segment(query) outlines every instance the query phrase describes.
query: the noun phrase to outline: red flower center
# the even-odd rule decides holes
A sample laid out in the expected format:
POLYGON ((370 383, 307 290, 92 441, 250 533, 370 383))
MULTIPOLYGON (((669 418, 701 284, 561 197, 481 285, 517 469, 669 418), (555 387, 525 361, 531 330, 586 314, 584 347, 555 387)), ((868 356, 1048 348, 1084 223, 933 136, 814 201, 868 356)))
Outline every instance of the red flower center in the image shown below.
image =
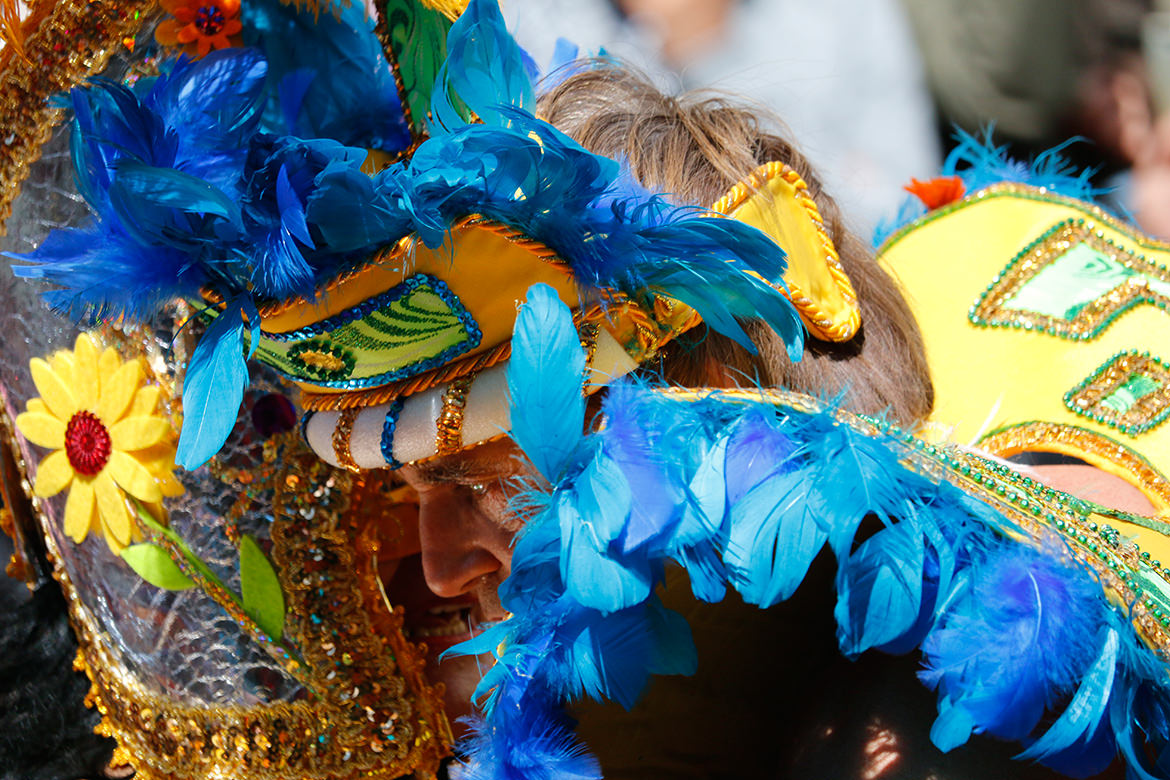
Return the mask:
POLYGON ((213 36, 219 33, 223 28, 225 24, 225 16, 219 8, 214 6, 202 6, 197 9, 194 23, 197 29, 205 36, 213 36))
POLYGON ((69 460, 75 471, 83 475, 90 476, 99 473, 108 461, 111 451, 111 440, 107 428, 95 415, 87 411, 79 411, 73 415, 67 425, 65 436, 65 451, 69 460))

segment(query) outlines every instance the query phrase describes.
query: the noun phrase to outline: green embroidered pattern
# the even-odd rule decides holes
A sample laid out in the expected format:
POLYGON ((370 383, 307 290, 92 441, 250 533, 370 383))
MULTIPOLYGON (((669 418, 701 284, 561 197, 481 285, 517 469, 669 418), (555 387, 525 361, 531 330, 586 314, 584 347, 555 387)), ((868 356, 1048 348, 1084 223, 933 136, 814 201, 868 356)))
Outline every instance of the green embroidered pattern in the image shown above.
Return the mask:
POLYGON ((356 389, 374 386, 421 373, 475 348, 482 338, 480 329, 455 295, 437 278, 419 274, 380 294, 325 320, 290 333, 262 333, 256 356, 291 379, 329 388, 356 389))
POLYGON ((1170 416, 1170 369, 1159 358, 1151 357, 1148 352, 1124 351, 1114 355, 1074 388, 1064 395, 1064 402, 1067 408, 1074 413, 1111 427, 1131 436, 1136 436, 1158 426, 1170 416))
POLYGON ((415 139, 425 137, 427 120, 432 91, 439 71, 446 58, 446 38, 452 22, 439 11, 427 8, 415 0, 385 0, 383 7, 383 41, 395 72, 402 101, 415 139))
POLYGON ((1083 219, 1069 219, 1059 223, 1025 248, 996 277, 968 312, 970 320, 980 326, 1021 328, 1075 340, 1095 339, 1119 316, 1138 305, 1149 304, 1165 309, 1170 305, 1170 271, 1133 250, 1114 243, 1083 219))

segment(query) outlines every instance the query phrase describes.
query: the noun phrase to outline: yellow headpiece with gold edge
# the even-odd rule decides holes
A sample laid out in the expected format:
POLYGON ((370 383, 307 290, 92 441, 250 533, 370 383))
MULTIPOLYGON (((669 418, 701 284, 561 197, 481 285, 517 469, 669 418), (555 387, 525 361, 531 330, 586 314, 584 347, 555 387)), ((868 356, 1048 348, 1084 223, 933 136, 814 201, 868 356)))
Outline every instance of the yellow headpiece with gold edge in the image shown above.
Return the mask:
POLYGON ((1160 512, 1170 511, 1170 407, 1170 321, 1166 309, 1170 301, 1170 245, 1151 239, 1092 205, 1028 185, 1001 182, 929 213, 895 234, 880 248, 879 261, 902 281, 923 334, 935 393, 934 422, 954 428, 953 437, 1005 457, 1026 451, 1067 454, 1116 475, 1138 488, 1160 512))
MULTIPOLYGON (((429 346, 425 338, 381 347, 345 364, 346 354, 329 341, 319 323, 353 323, 351 312, 371 310, 371 301, 426 301, 428 314, 457 305, 464 314, 448 315, 452 330, 460 318, 476 323, 480 336, 475 346, 433 367, 394 381, 354 390, 328 388, 299 377, 305 407, 313 412, 304 425, 309 443, 328 463, 355 468, 379 468, 448 453, 504 435, 509 429, 504 373, 517 306, 532 283, 548 283, 573 310, 589 356, 587 394, 643 364, 671 339, 702 321, 694 308, 662 294, 639 298, 612 289, 583 293, 573 277, 572 266, 547 247, 500 223, 473 217, 462 222, 441 249, 431 252, 410 237, 351 276, 317 295, 315 302, 293 302, 262 310, 261 359, 279 360, 271 343, 286 333, 311 334, 312 351, 294 353, 336 370, 370 374, 392 373, 429 346), (430 292, 431 279, 441 279, 443 300, 430 292)), ((769 163, 748 176, 711 207, 711 211, 760 230, 787 253, 782 290, 795 305, 805 326, 818 339, 842 341, 852 338, 860 324, 856 297, 805 183, 794 170, 780 163, 769 163)), ((379 328, 406 331, 418 308, 406 310, 391 303, 376 306, 379 328)))

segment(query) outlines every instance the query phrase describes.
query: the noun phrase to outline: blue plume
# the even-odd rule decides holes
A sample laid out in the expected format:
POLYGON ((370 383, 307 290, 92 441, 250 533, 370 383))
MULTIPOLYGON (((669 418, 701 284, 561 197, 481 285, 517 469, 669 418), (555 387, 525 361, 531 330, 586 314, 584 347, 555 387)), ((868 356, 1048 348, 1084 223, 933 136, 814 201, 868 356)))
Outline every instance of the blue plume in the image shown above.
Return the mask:
MULTIPOLYGON (((929 586, 927 571, 928 550, 923 535, 912 522, 903 519, 900 523, 883 529, 866 539, 856 550, 840 563, 837 580, 838 598, 835 613, 838 624, 838 637, 843 654, 853 657, 868 649, 896 642, 917 624, 923 611, 925 591, 929 586)), ((910 641, 912 648, 918 641, 910 641)))
POLYGON ((13 273, 20 278, 43 280, 59 287, 42 293, 46 302, 55 309, 76 319, 96 320, 123 316, 145 319, 167 302, 204 286, 210 280, 205 269, 190 262, 186 253, 172 247, 160 246, 141 247, 116 228, 116 222, 107 221, 70 230, 53 231, 32 254, 5 253, 7 257, 30 264, 13 266, 13 273))
POLYGON ((333 140, 345 145, 396 152, 407 148, 412 141, 392 72, 374 30, 374 21, 361 3, 348 3, 331 13, 315 13, 311 8, 269 0, 254 0, 241 6, 246 44, 262 48, 269 64, 268 106, 264 129, 273 134, 333 140))
MULTIPOLYGON (((994 124, 983 132, 982 139, 956 127, 953 134, 956 144, 945 160, 939 176, 960 176, 968 195, 995 184, 1013 182, 1047 189, 1056 194, 1104 206, 1098 200, 1109 189, 1095 187, 1091 181, 1097 169, 1079 170, 1061 154, 1069 146, 1085 139, 1072 138, 1039 154, 1030 163, 1011 158, 1008 145, 996 145, 993 140, 994 124)), ((873 245, 877 248, 898 231, 927 212, 919 199, 912 195, 904 200, 897 214, 881 222, 873 235, 873 245)))
POLYGON ((1117 674, 1121 640, 1120 635, 1113 627, 1102 630, 1101 651, 1085 673, 1074 695, 1062 714, 1047 730, 1044 734, 1020 754, 1018 758, 1038 760, 1075 777, 1089 777, 1105 770, 1116 754, 1116 747, 1108 726, 1107 714, 1117 674))
POLYGON ((971 193, 1000 182, 1016 182, 1044 188, 1061 195, 1091 202, 1104 191, 1091 185, 1091 177, 1097 172, 1092 169, 1079 171, 1061 155, 1062 150, 1082 139, 1071 139, 1041 153, 1030 164, 1010 158, 1007 145, 996 146, 992 141, 992 127, 987 130, 982 140, 956 127, 954 135, 957 144, 944 161, 942 175, 958 175, 963 179, 967 192, 971 193))
POLYGON ((268 70, 267 62, 259 50, 217 50, 194 62, 181 56, 171 69, 158 77, 143 100, 143 104, 160 117, 178 137, 175 167, 184 172, 206 180, 211 186, 234 195, 239 185, 239 170, 247 151, 246 140, 257 131, 262 114, 265 78, 268 70))
POLYGON ((465 745, 465 758, 459 776, 465 780, 600 780, 602 773, 597 762, 574 737, 556 702, 525 701, 516 711, 518 723, 510 721, 505 725, 477 720, 471 722, 471 734, 465 745))
MULTIPOLYGON (((176 453, 176 463, 189 470, 199 467, 219 451, 234 426, 248 380, 243 339, 246 314, 253 330, 258 328, 259 316, 248 297, 232 299, 210 326, 200 340, 187 367, 183 385, 184 418, 176 453)), ((250 343, 256 344, 255 332, 250 343)))
POLYGON ((1033 732, 1044 712, 1062 696, 1072 692, 1075 680, 1087 671, 1094 653, 1097 614, 1078 606, 1100 600, 1100 587, 1081 570, 1062 560, 1058 549, 1045 554, 1022 545, 1001 543, 970 568, 970 583, 960 584, 961 592, 953 600, 939 627, 930 633, 923 645, 926 670, 920 675, 925 683, 937 689, 948 710, 931 736, 944 751, 965 742, 970 733, 986 733, 1006 739, 1024 740, 1033 732), (964 728, 953 725, 961 720, 964 728))
POLYGON ((627 382, 611 386, 603 408, 607 426, 579 439, 576 457, 543 497, 529 500, 540 509, 517 538, 510 577, 500 587, 501 600, 513 617, 458 650, 465 653, 504 648, 477 693, 488 697, 485 728, 493 735, 490 755, 481 744, 476 758, 514 768, 506 755, 541 743, 543 731, 524 716, 533 705, 555 712, 556 702, 581 696, 608 697, 630 707, 654 673, 688 673, 696 661, 684 620, 662 609, 653 592, 669 560, 687 567, 697 596, 715 601, 729 583, 747 599, 768 605, 792 595, 818 550, 827 544, 838 558, 838 632, 843 651, 852 655, 873 647, 901 653, 921 644, 927 666, 922 679, 939 690, 939 713, 931 739, 950 750, 977 732, 1022 741, 1028 757, 1076 775, 1093 772, 1120 750, 1136 778, 1153 778, 1170 766, 1170 688, 1163 663, 1144 645, 1124 615, 1109 604, 1094 577, 1055 540, 1040 550, 1019 541, 1023 532, 990 506, 903 463, 909 448, 896 438, 862 433, 845 414, 800 403, 754 402, 741 395, 676 396, 627 382), (636 521, 634 509, 642 492, 669 496, 636 521), (860 519, 876 515, 883 527, 865 539, 857 538, 860 519), (635 546, 622 544, 640 523, 635 546))
POLYGON ((530 112, 535 108, 534 94, 525 54, 508 33, 496 0, 472 0, 448 32, 447 49, 448 55, 437 76, 431 100, 432 134, 450 132, 466 125, 467 121, 452 100, 457 99, 488 125, 510 125, 512 114, 500 111, 505 106, 530 112))
POLYGON ((511 356, 507 369, 511 422, 511 435, 537 470, 551 482, 558 480, 582 436, 585 413, 585 403, 582 391, 586 365, 584 352, 570 311, 552 287, 537 283, 529 288, 526 301, 521 307, 514 325, 511 356))

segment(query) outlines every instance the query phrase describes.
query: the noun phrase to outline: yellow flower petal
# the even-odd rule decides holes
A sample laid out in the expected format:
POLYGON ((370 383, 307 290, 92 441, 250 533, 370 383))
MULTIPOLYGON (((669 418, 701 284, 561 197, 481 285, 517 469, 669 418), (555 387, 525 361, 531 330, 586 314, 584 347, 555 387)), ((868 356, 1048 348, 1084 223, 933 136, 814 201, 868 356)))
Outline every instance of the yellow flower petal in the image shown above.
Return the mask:
POLYGON ((99 392, 98 353, 97 348, 88 334, 82 333, 76 338, 74 353, 74 381, 72 386, 80 409, 96 410, 99 392))
POLYGON ((122 364, 122 360, 114 348, 108 347, 100 355, 98 363, 99 385, 103 393, 110 380, 122 364))
POLYGON ((100 523, 101 528, 104 539, 111 552, 116 556, 120 556, 122 552, 128 544, 124 544, 117 539, 113 534, 110 528, 105 523, 100 523))
POLYGON ((67 486, 73 478, 74 470, 64 450, 56 450, 48 455, 38 466, 35 479, 34 494, 40 497, 47 497, 55 495, 67 486))
POLYGON ((80 544, 90 531, 97 517, 94 491, 91 480, 80 477, 75 479, 69 493, 65 508, 64 529, 66 534, 76 543, 80 544))
POLYGON ((142 449, 158 444, 170 430, 170 424, 161 417, 151 416, 129 416, 110 426, 109 431, 113 450, 130 451, 142 449))
POLYGON ((146 468, 131 456, 116 449, 111 452, 109 460, 102 474, 110 477, 124 490, 131 495, 145 502, 156 502, 161 501, 162 495, 156 480, 146 468))
POLYGON ((140 383, 141 375, 141 369, 137 360, 131 360, 120 367, 102 387, 97 412, 98 417, 109 427, 120 419, 126 411, 140 383))
POLYGON ((48 407, 40 398, 31 398, 26 403, 26 408, 29 413, 39 413, 50 414, 48 407))
POLYGON ((60 350, 48 358, 49 365, 66 386, 71 388, 74 384, 74 373, 75 363, 72 353, 64 350, 60 350))
POLYGON ((175 468, 174 457, 175 453, 173 447, 165 443, 147 449, 135 452, 133 457, 141 463, 155 478, 164 497, 171 497, 182 495, 185 491, 183 485, 174 477, 173 472, 175 468))
POLYGON ((41 398, 48 407, 51 413, 63 422, 67 422, 78 409, 75 397, 66 384, 50 366, 47 362, 39 358, 33 358, 30 362, 31 375, 41 398))
POLYGON ((50 414, 42 412, 26 412, 17 416, 15 422, 18 429, 30 442, 39 446, 51 449, 62 449, 64 445, 64 439, 66 427, 65 423, 50 414))
POLYGON ((108 467, 94 478, 93 483, 98 511, 103 529, 107 534, 107 542, 111 536, 123 546, 130 543, 132 525, 123 494, 108 473, 108 467))
POLYGON ((174 476, 171 470, 163 472, 152 472, 158 483, 161 492, 164 497, 171 498, 183 495, 185 492, 185 488, 174 476))
POLYGON ((126 414, 127 417, 142 415, 149 415, 154 413, 161 395, 161 388, 156 385, 146 385, 139 388, 126 414))

